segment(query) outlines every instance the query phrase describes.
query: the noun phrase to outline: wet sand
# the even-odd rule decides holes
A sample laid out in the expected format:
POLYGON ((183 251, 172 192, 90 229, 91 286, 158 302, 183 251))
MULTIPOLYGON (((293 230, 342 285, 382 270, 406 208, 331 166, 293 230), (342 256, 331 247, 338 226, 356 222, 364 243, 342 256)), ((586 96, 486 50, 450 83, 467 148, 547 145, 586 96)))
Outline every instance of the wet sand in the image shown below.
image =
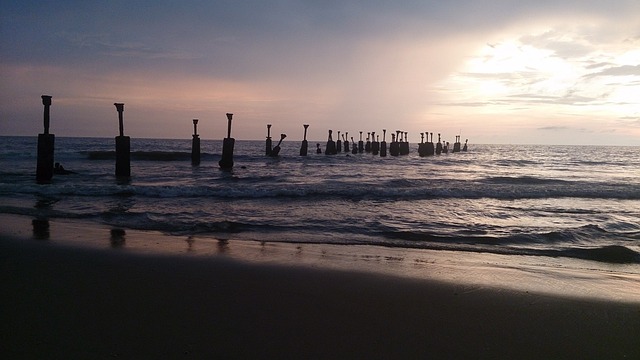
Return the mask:
MULTIPOLYGON (((364 271, 365 267, 339 265, 329 246, 319 252, 317 261, 295 260, 306 247, 282 244, 283 251, 276 253, 263 245, 245 251, 245 257, 220 255, 243 251, 231 241, 219 241, 213 255, 197 248, 206 241, 180 242, 182 250, 174 250, 158 235, 111 231, 109 241, 104 242, 104 229, 92 228, 79 232, 71 225, 57 224, 25 226, 25 219, 8 223, 5 216, 0 244, 0 278, 3 288, 0 303, 1 352, 11 358, 425 358, 564 358, 623 359, 640 358, 640 300, 634 301, 632 292, 622 300, 614 296, 606 298, 526 290, 511 286, 495 286, 501 281, 460 283, 444 276, 413 276, 406 271, 364 271), (268 262, 254 260, 261 250, 289 260, 268 262), (133 251, 136 243, 148 244, 133 251), (83 242, 103 245, 77 246, 83 242)), ((388 257, 365 263, 373 269, 394 264, 388 257)), ((625 284, 638 285, 632 276, 625 284)))

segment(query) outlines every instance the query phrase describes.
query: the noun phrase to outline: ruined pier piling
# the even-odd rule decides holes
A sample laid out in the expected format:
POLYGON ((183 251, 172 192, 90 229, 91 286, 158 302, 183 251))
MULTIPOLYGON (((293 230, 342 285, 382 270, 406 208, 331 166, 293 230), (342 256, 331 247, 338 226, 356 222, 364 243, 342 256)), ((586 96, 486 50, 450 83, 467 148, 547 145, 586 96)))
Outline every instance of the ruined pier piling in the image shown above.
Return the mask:
POLYGON ((131 176, 130 167, 130 137, 124 135, 123 115, 124 109, 124 103, 114 103, 118 113, 119 127, 119 136, 116 136, 115 140, 116 144, 116 165, 115 176, 121 178, 127 178, 131 176))
POLYGON ((308 150, 308 142, 306 138, 307 136, 307 130, 309 126, 308 124, 305 124, 303 125, 304 129, 304 135, 300 150, 300 156, 307 156, 308 150))
POLYGON ((194 134, 192 136, 192 142, 191 159, 192 165, 199 165, 201 160, 200 139, 198 134, 197 133, 197 125, 199 120, 197 119, 193 119, 194 130, 194 134))
POLYGON ((50 107, 52 103, 52 96, 46 95, 41 95, 42 103, 44 106, 43 121, 44 119, 44 130, 42 134, 38 134, 37 157, 36 179, 37 183, 44 184, 50 182, 53 176, 54 162, 54 153, 55 135, 49 133, 50 121, 50 107))
POLYGON ((231 137, 231 128, 233 113, 227 113, 226 116, 228 120, 228 126, 227 137, 223 141, 223 146, 221 159, 219 162, 219 167, 223 170, 231 170, 234 164, 233 159, 233 154, 235 139, 231 137))

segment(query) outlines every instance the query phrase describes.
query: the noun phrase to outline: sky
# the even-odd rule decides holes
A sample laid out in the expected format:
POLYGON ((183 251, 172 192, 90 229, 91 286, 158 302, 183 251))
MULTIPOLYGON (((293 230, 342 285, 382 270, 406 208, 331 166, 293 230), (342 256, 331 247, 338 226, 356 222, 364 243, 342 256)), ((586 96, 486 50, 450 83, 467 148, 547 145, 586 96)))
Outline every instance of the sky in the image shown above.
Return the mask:
POLYGON ((43 132, 42 95, 53 95, 50 132, 58 136, 112 137, 118 135, 118 116, 113 102, 125 102, 124 121, 125 136, 145 138, 191 138, 194 119, 199 119, 198 132, 203 139, 223 139, 226 135, 226 113, 234 113, 232 136, 237 139, 265 139, 267 124, 272 124, 271 135, 287 134, 287 140, 301 140, 307 123, 309 140, 326 140, 329 128, 359 139, 358 132, 407 131, 411 142, 420 142, 420 132, 441 133, 444 140, 453 142, 457 134, 471 143, 500 144, 640 145, 640 0, 509 1, 505 0, 396 1, 306 0, 255 1, 165 0, 55 1, 0 1, 0 135, 34 135, 43 132))

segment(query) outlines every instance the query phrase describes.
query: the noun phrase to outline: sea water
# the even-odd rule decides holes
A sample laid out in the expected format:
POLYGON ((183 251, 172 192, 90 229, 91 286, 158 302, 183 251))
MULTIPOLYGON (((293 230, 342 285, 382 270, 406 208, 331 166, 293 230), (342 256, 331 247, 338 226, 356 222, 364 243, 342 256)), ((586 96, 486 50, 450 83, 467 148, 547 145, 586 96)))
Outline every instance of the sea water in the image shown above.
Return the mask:
POLYGON ((192 167, 190 159, 191 139, 131 139, 131 178, 127 181, 115 178, 115 142, 113 138, 56 138, 55 160, 76 174, 55 175, 51 184, 36 184, 37 137, 0 137, 0 213, 22 215, 42 219, 75 219, 123 229, 152 230, 179 236, 229 236, 239 240, 356 245, 360 244, 453 251, 461 253, 487 253, 584 259, 602 263, 639 265, 640 261, 640 147, 520 145, 492 145, 470 144, 469 151, 420 158, 414 143, 410 155, 379 157, 369 153, 328 155, 315 153, 315 141, 309 141, 309 156, 299 156, 300 142, 285 141, 278 158, 264 156, 264 141, 236 141, 233 171, 221 171, 218 166, 223 140, 202 140, 202 163, 192 167))

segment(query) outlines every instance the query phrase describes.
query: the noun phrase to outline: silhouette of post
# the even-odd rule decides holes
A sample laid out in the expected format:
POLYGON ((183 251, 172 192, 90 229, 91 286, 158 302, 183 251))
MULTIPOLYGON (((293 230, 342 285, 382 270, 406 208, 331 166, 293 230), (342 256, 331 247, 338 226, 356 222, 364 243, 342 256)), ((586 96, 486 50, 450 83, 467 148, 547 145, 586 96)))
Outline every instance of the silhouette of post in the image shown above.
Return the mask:
POLYGON ((443 147, 441 141, 441 135, 439 132, 438 137, 438 143, 436 145, 436 149, 435 151, 437 155, 440 155, 442 153, 443 149, 443 147))
POLYGON ((343 142, 344 146, 344 150, 346 153, 350 152, 350 145, 348 139, 348 132, 344 132, 346 133, 342 136, 344 136, 344 140, 343 142))
POLYGON ((375 135, 375 131, 370 134, 372 135, 372 139, 371 150, 373 155, 378 155, 379 153, 379 147, 380 145, 379 140, 378 142, 375 135))
POLYGON ((340 137, 340 131, 337 132, 336 149, 336 153, 342 152, 342 141, 340 137))
POLYGON ((404 136, 403 140, 400 144, 399 146, 400 148, 400 155, 408 155, 410 152, 409 144, 408 139, 408 132, 404 132, 404 136))
POLYGON ((44 111, 43 115, 44 121, 44 132, 38 135, 37 158, 36 181, 42 184, 50 182, 53 176, 54 160, 54 151, 55 135, 49 133, 50 119, 50 108, 52 101, 52 96, 42 95, 42 103, 44 106, 44 111))
POLYGON ((363 153, 364 151, 364 143, 362 139, 362 131, 360 131, 360 136, 358 144, 358 151, 359 153, 363 153))
POLYGON ((355 142, 354 141, 353 137, 351 137, 351 143, 353 144, 351 152, 353 153, 351 154, 357 154, 358 152, 358 147, 357 147, 355 142))
POLYGON ((329 130, 328 133, 328 138, 325 151, 325 155, 335 155, 337 154, 336 145, 332 138, 332 130, 329 130))
POLYGON ((371 133, 369 132, 368 131, 365 147, 365 152, 367 152, 367 153, 371 152, 371 144, 370 137, 371 133))
POLYGON ((463 151, 465 152, 468 151, 468 138, 467 140, 466 138, 465 143, 462 150, 463 151))
POLYGON ((271 124, 267 124, 267 135, 265 147, 265 155, 269 155, 271 154, 272 146, 272 140, 270 134, 270 129, 272 125, 271 124))
POLYGON ((453 151, 454 153, 462 151, 461 150, 460 135, 457 135, 456 138, 456 140, 454 144, 453 151))
POLYGON ((116 107, 118 113, 119 125, 119 136, 116 136, 115 140, 116 144, 116 168, 115 172, 117 177, 130 177, 130 137, 124 136, 123 117, 124 107, 124 103, 113 103, 116 107))
POLYGON ((276 157, 279 155, 279 151, 281 150, 280 144, 281 146, 282 141, 286 138, 286 134, 281 134, 281 136, 280 140, 277 145, 273 148, 271 153, 270 156, 275 157, 276 157))
POLYGON ((304 135, 300 151, 300 156, 307 156, 308 148, 308 142, 306 138, 307 134, 307 130, 309 126, 308 124, 305 124, 303 125, 304 129, 304 135))
POLYGON ((380 145, 380 155, 381 157, 385 157, 387 156, 387 152, 386 133, 386 129, 383 129, 383 140, 380 145))
POLYGON ((426 154, 426 145, 424 142, 424 133, 420 133, 421 137, 421 141, 418 146, 418 153, 420 157, 424 157, 426 154))
POLYGON ((199 120, 197 119, 193 119, 194 128, 194 132, 192 140, 192 148, 191 157, 192 165, 199 165, 200 163, 201 156, 200 145, 200 139, 198 134, 197 133, 197 124, 199 120))
POLYGON ((234 164, 233 159, 233 154, 235 139, 231 137, 231 128, 233 113, 228 113, 226 114, 228 121, 228 126, 227 137, 223 141, 222 157, 219 163, 220 168, 224 170, 228 170, 232 169, 234 164))
MULTIPOLYGON (((431 134, 430 135, 431 137, 429 141, 428 139, 427 146, 426 155, 428 156, 432 156, 436 153, 435 152, 433 141, 433 133, 427 133, 427 135, 431 134)), ((428 137, 430 136, 426 136, 428 137)))

